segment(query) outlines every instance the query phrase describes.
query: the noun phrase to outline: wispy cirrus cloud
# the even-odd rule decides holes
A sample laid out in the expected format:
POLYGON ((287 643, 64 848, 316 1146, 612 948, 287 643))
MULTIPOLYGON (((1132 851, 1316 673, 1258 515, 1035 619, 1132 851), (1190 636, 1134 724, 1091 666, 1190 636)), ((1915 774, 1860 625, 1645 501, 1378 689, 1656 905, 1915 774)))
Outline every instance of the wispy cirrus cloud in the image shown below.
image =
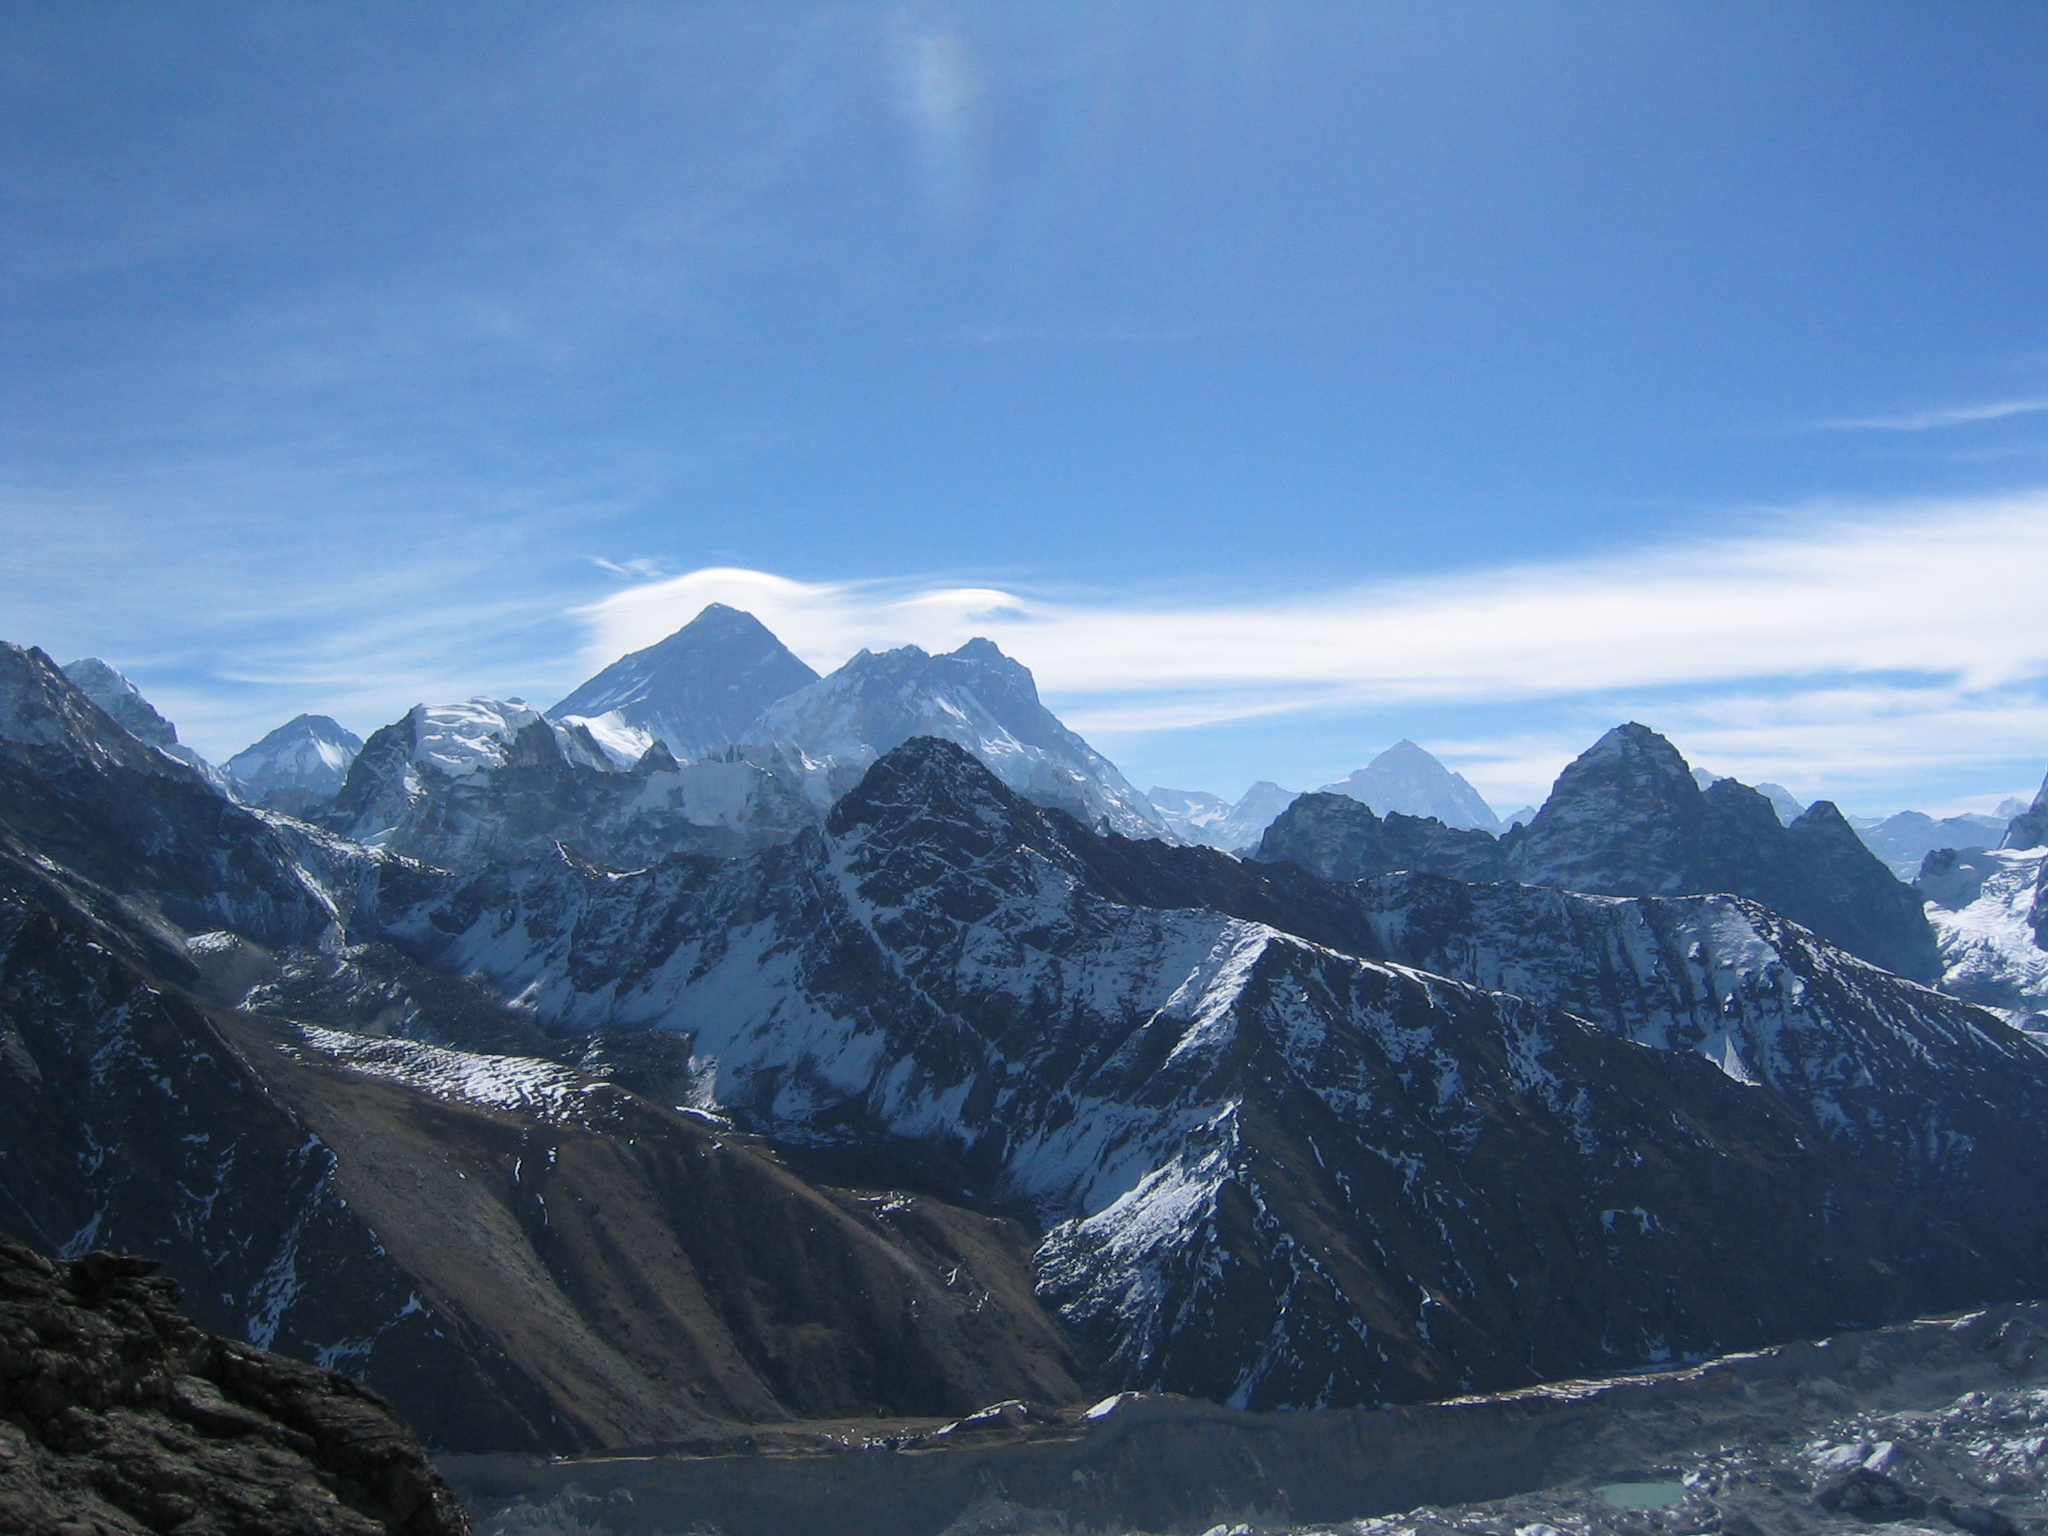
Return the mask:
POLYGON ((1500 736, 1464 740, 1454 752, 1496 795, 1536 794, 1583 739, 1529 751, 1528 711, 1564 709, 1572 718, 1650 710, 1720 769, 1809 784, 1875 783, 1904 766, 1949 770, 2048 752, 2048 623, 2041 620, 2038 584, 2018 574, 2048 568, 2048 492, 2006 499, 1788 517, 1783 532, 1258 600, 1132 600, 1113 594, 1061 596, 939 582, 806 583, 743 568, 708 569, 628 588, 584 609, 592 667, 671 632, 712 600, 751 610, 815 666, 828 670, 857 649, 914 643, 936 651, 985 634, 1032 668, 1045 692, 1080 729, 1148 756, 1165 735, 1295 715, 1498 708, 1500 736))
POLYGON ((1812 424, 1809 431, 1927 431, 2048 412, 2048 398, 2023 398, 1876 417, 1833 419, 1812 424))

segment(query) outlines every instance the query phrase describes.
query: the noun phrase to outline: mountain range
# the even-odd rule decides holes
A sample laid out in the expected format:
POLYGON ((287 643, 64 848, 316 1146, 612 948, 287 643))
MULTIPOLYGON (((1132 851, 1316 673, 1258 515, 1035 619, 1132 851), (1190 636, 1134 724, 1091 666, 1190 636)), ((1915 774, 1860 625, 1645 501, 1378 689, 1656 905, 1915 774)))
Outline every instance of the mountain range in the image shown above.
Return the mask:
MULTIPOLYGON (((2048 1214, 2032 1196, 2048 1143, 2048 1036, 2038 1033, 2041 795, 1995 851, 1929 859, 1917 890, 1898 881, 1826 801, 1783 823, 1768 797, 1728 779, 1703 788, 1673 745, 1642 725, 1618 726, 1567 768, 1533 819, 1500 835, 1321 792, 1286 803, 1249 858, 1172 840, 1160 808, 1043 708, 1028 672, 990 644, 863 654, 731 723, 769 652, 747 616, 721 609, 546 714, 514 699, 419 707, 363 742, 332 798, 299 814, 243 803, 130 727, 39 651, 0 646, 0 1229, 65 1260, 110 1245, 161 1259, 202 1326, 365 1379, 443 1449, 561 1451, 683 1440, 711 1425, 969 1411, 1006 1398, 1072 1404, 1124 1389, 1182 1393, 1254 1409, 1408 1401, 1620 1369, 2028 1294, 2048 1287, 2048 1214)), ((250 798, 334 763, 345 743, 307 717, 235 777, 250 798)))

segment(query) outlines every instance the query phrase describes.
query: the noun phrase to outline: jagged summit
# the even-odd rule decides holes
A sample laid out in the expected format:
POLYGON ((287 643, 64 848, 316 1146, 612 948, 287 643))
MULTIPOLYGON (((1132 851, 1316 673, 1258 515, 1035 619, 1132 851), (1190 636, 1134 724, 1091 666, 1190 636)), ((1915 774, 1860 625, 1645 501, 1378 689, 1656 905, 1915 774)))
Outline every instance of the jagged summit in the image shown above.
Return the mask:
POLYGON ((1538 816, 1507 839, 1507 875, 1521 882, 1612 896, 1648 896, 1727 891, 1759 900, 1866 959, 1913 979, 1930 982, 1940 973, 1939 957, 1918 898, 1864 844, 1831 801, 1815 801, 1787 827, 1768 798, 1733 779, 1719 779, 1703 791, 1677 747, 1647 726, 1632 722, 1612 729, 1562 772, 1538 816))
POLYGON ((1324 786, 1320 792, 1347 795, 1384 815, 1394 812, 1421 817, 1433 817, 1454 828, 1473 828, 1497 834, 1504 829, 1496 815, 1465 777, 1450 770, 1417 743, 1404 739, 1376 756, 1371 763, 1338 782, 1324 786))
POLYGON ((661 740, 678 759, 696 758, 738 739, 765 708, 819 677, 752 614, 713 602, 680 630, 654 645, 628 655, 599 672, 546 712, 551 720, 585 722, 597 738, 622 757, 637 758, 653 740, 661 740))
POLYGON ((163 752, 135 736, 39 649, 0 642, 0 740, 33 748, 54 749, 85 765, 101 768, 115 764, 149 773, 182 773, 163 752))
POLYGON ((226 775, 193 749, 180 743, 175 725, 161 714, 125 675, 98 657, 86 657, 66 665, 62 671, 77 687, 134 738, 194 768, 213 787, 226 793, 231 789, 226 775))
POLYGON ((936 736, 966 748, 1013 790, 1035 801, 1064 808, 1087 824, 1142 838, 1167 835, 1160 816, 1111 763, 1041 704, 1031 672, 988 640, 977 638, 948 654, 932 655, 913 645, 878 653, 863 650, 838 670, 768 707, 742 744, 764 751, 793 750, 801 756, 813 796, 823 805, 843 794, 877 758, 915 736, 936 736))
POLYGON ((1687 890, 1693 873, 1708 859, 1698 815, 1703 794, 1683 756, 1667 739, 1640 723, 1630 722, 1611 729, 1563 770, 1536 817, 1523 829, 1517 844, 1517 876, 1532 883, 1612 895, 1666 895, 1687 890))
POLYGON ((179 744, 175 726, 150 704, 133 682, 109 664, 97 657, 87 657, 67 664, 62 669, 65 675, 128 732, 151 747, 168 748, 179 744))
POLYGON ((2038 847, 2048 843, 2048 777, 2045 777, 2030 806, 2012 819, 2000 844, 2002 848, 2014 849, 2038 847))
POLYGON ((851 791, 839 799, 826 821, 827 830, 837 836, 868 824, 887 824, 893 833, 941 825, 993 825, 1017 809, 1018 797, 970 752, 953 741, 922 734, 911 738, 878 757, 851 791))
POLYGON ((296 815, 331 798, 341 789, 351 764, 363 748, 363 740, 326 715, 300 714, 228 760, 225 766, 246 801, 296 815))

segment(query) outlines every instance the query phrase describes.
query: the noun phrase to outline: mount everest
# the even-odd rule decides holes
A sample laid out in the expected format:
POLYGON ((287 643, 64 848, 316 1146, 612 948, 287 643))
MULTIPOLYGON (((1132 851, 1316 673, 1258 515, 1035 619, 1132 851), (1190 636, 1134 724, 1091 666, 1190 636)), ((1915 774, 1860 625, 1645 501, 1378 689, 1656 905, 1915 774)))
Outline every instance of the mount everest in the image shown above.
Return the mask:
POLYGON ((364 1376, 444 1447, 562 1449, 675 1439, 696 1425, 870 1413, 962 1413, 1004 1396, 1070 1403, 1110 1389, 1170 1390, 1256 1408, 1405 1400, 1663 1360, 2043 1290, 2048 1218, 2030 1214, 2048 1126, 2048 1054, 2025 1024, 2038 1012, 2039 845, 1929 867, 1906 888, 1824 803, 1784 825, 1766 797, 1728 780, 1703 790, 1668 741, 1621 726, 1570 767, 1534 818, 1502 835, 1326 792, 1281 807, 1252 859, 1167 840, 1229 819, 1187 797, 1169 816, 1042 707, 1027 671, 990 645, 863 654, 827 678, 799 678, 746 616, 720 609, 541 712, 514 699, 417 708, 360 746, 307 716, 229 764, 244 801, 326 773, 332 798, 242 805, 141 735, 36 651, 0 651, 1 1226, 56 1253, 119 1245, 163 1258, 205 1325, 364 1376))

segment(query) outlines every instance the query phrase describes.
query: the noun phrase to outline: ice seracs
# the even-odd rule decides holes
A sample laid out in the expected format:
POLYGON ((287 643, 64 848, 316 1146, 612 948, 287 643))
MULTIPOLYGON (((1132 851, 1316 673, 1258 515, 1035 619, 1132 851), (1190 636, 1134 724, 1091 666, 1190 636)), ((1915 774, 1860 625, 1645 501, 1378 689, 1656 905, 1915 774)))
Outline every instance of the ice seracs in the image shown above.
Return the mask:
POLYGON ((1391 811, 1418 817, 1433 817, 1454 828, 1474 828, 1497 834, 1504 828, 1488 804, 1463 776, 1447 769, 1436 758, 1413 741, 1404 739, 1376 756, 1368 765, 1336 783, 1323 786, 1320 792, 1346 795, 1370 806, 1383 816, 1391 811))
POLYGON ((2041 948, 2030 920, 2048 857, 2048 848, 1945 850, 1928 854, 1916 882, 1938 941, 1943 964, 1942 991, 2004 1012, 2010 1020, 2030 1028, 2048 1028, 2048 951, 2041 948))

